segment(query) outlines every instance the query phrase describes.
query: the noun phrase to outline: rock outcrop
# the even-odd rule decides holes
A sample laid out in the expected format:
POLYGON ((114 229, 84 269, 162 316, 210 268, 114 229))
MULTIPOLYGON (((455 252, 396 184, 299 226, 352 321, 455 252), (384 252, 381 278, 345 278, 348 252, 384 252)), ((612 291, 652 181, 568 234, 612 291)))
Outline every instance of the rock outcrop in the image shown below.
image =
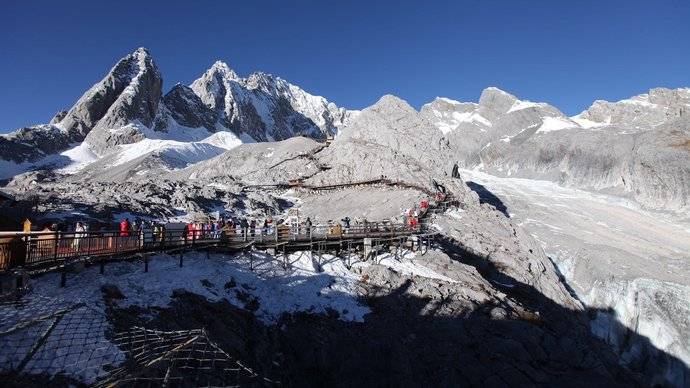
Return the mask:
POLYGON ((318 154, 319 161, 329 169, 310 178, 309 182, 316 184, 369 180, 384 177, 429 187, 433 187, 430 182, 432 177, 450 176, 453 164, 449 156, 450 148, 445 138, 425 119, 406 102, 394 96, 388 95, 381 98, 378 102, 362 111, 341 132, 332 145, 318 154))

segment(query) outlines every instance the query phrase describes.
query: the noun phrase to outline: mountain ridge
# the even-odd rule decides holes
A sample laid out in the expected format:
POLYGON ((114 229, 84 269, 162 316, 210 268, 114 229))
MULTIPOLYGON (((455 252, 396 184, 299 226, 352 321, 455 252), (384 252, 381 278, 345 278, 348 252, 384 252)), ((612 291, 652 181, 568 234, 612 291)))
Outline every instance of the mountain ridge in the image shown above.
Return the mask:
MULTIPOLYGON (((632 198, 649 208, 682 210, 689 206, 690 177, 683 164, 690 159, 684 147, 672 146, 687 143, 690 129, 690 88, 667 89, 659 88, 616 102, 597 101, 578 115, 568 116, 548 103, 523 100, 494 86, 483 89, 477 102, 461 102, 440 96, 416 110, 401 99, 387 95, 367 109, 374 107, 383 100, 391 104, 389 114, 413 121, 420 127, 435 127, 448 142, 442 156, 465 168, 478 168, 495 175, 551 180, 563 184, 632 198), (671 181, 670 186, 650 183, 671 181)), ((177 84, 164 94, 162 76, 148 50, 139 48, 116 63, 105 77, 86 91, 70 110, 56 114, 51 123, 24 128, 0 137, 0 164, 5 168, 0 179, 8 179, 30 170, 78 171, 63 167, 85 162, 72 156, 87 154, 89 160, 123 152, 123 147, 146 140, 166 140, 190 143, 189 148, 218 132, 228 132, 223 144, 232 147, 242 143, 285 140, 296 136, 305 136, 318 140, 334 135, 349 138, 348 127, 361 112, 342 108, 320 96, 312 95, 279 77, 258 71, 242 78, 224 61, 216 61, 188 86, 177 84)), ((189 161, 162 162, 153 165, 184 167, 199 160, 194 155, 189 161)), ((385 144, 399 143, 411 135, 402 132, 399 139, 387 139, 385 144)), ((147 145, 133 149, 151 152, 147 145)), ((162 150, 157 155, 173 152, 162 150)), ((166 146, 170 143, 152 143, 166 146)))

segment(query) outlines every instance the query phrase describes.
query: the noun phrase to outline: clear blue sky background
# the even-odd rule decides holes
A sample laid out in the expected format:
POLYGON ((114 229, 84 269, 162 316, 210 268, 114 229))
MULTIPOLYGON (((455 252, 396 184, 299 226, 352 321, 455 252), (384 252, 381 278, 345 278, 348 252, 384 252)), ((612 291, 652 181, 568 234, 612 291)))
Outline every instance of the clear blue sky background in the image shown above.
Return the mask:
POLYGON ((280 76, 308 91, 350 108, 364 108, 388 92, 399 96, 418 108, 438 95, 475 102, 484 87, 495 85, 528 100, 549 102, 569 114, 578 113, 596 99, 619 100, 657 86, 675 87, 690 86, 690 1, 451 1, 447 2, 389 1, 230 1, 159 2, 147 1, 5 1, 0 3, 0 133, 31 124, 48 122, 56 111, 69 107, 94 83, 101 79, 118 59, 140 46, 149 48, 163 74, 165 91, 178 82, 189 84, 217 59, 224 60, 242 76, 260 70, 280 76))

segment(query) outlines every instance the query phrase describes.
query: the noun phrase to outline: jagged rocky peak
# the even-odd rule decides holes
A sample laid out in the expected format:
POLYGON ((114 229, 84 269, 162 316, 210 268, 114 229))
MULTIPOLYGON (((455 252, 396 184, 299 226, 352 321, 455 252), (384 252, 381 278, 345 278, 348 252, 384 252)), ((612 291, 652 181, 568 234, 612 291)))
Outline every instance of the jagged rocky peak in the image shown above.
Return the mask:
POLYGON ((460 128, 460 130, 478 127, 482 129, 487 127, 491 127, 492 123, 486 118, 479 113, 479 104, 471 102, 461 102, 443 97, 438 97, 433 101, 423 106, 420 113, 434 124, 443 134, 447 134, 460 128))
POLYGON ((241 78, 223 62, 218 61, 208 70, 191 84, 191 88, 206 106, 218 113, 225 126, 231 128, 237 133, 244 133, 258 141, 267 141, 280 140, 299 135, 317 138, 323 138, 336 132, 338 128, 344 125, 354 113, 338 107, 324 98, 312 95, 278 77, 262 72, 256 72, 245 78, 241 78))
POLYGON ((65 128, 74 127, 91 128, 85 140, 96 154, 103 154, 115 145, 131 143, 140 140, 144 137, 141 126, 151 127, 157 114, 162 92, 162 78, 158 69, 148 51, 143 48, 139 48, 118 62, 104 79, 88 90, 71 110, 61 124, 65 128))
POLYGON ((394 95, 386 94, 379 99, 376 103, 369 108, 365 109, 365 111, 371 111, 379 113, 387 113, 396 114, 396 112, 400 112, 397 114, 402 114, 406 115, 411 114, 416 114, 417 112, 411 105, 404 100, 394 95))
POLYGON ((277 95, 281 93, 289 93, 289 84, 284 80, 278 77, 262 72, 254 72, 245 80, 244 84, 249 89, 259 89, 265 92, 277 95))
POLYGON ((686 105, 690 105, 690 88, 680 88, 676 89, 660 88, 652 88, 646 96, 650 103, 668 106, 672 106, 681 104, 686 105))
POLYGON ((505 115, 515 115, 517 111, 522 115, 528 115, 536 117, 565 117, 565 115, 558 109, 546 103, 540 102, 534 102, 527 100, 522 100, 513 95, 495 87, 489 87, 482 92, 479 102, 480 112, 491 119, 499 118, 505 115))
MULTIPOLYGON (((562 127, 567 126, 573 127, 578 126, 566 117, 560 110, 546 103, 537 103, 526 100, 520 100, 516 96, 494 87, 489 87, 482 92, 478 103, 468 102, 460 102, 446 98, 438 97, 432 102, 423 106, 421 113, 445 134, 460 132, 465 135, 471 132, 480 138, 472 141, 487 142, 492 138, 501 137, 519 132, 531 126, 536 126, 545 123, 557 125, 562 127)), ((465 138, 457 140, 464 141, 469 141, 465 138)))
POLYGON ((352 138, 358 138, 370 141, 384 141, 385 144, 392 140, 397 143, 399 139, 394 139, 395 136, 402 136, 416 134, 424 131, 429 127, 426 121, 423 121, 417 111, 405 101, 393 95, 384 95, 373 105, 364 109, 348 126, 346 130, 339 136, 338 141, 343 141, 352 138))
POLYGON ((690 88, 669 89, 665 88, 654 88, 645 93, 615 102, 600 100, 595 101, 590 107, 575 117, 601 125, 613 125, 638 129, 650 129, 666 122, 690 117, 690 88))
POLYGON ((437 97, 431 102, 423 105, 422 109, 427 108, 433 108, 449 110, 462 111, 471 111, 477 109, 478 104, 473 102, 462 102, 448 98, 444 97, 437 97))
POLYGON ((228 64, 218 59, 211 67, 207 72, 207 73, 220 75, 228 79, 239 80, 240 78, 234 70, 230 68, 228 64))
POLYGON ((139 48, 119 61, 102 80, 90 88, 69 111, 61 123, 62 127, 68 130, 78 130, 86 134, 97 125, 104 127, 113 127, 123 125, 134 119, 138 119, 146 125, 150 125, 154 118, 161 93, 162 79, 159 71, 148 51, 143 48, 139 48))
POLYGON ((190 87, 209 108, 224 113, 229 118, 233 118, 232 103, 231 99, 233 93, 228 91, 232 88, 232 83, 240 81, 238 75, 224 62, 220 61, 216 61, 211 67, 202 74, 202 76, 193 82, 190 87), (231 100, 226 103, 228 96, 231 100))
POLYGON ((42 125, 23 128, 0 138, 0 159, 11 160, 17 162, 35 162, 49 155, 63 151, 75 143, 83 142, 88 136, 89 142, 97 153, 103 153, 109 145, 129 142, 141 136, 131 133, 127 135, 119 134, 113 135, 108 132, 134 122, 144 125, 151 125, 157 112, 161 93, 162 78, 148 51, 143 48, 139 48, 119 61, 103 79, 88 89, 68 112, 59 114, 51 121, 51 125, 42 125))
POLYGON ((307 183, 316 185, 379 179, 383 176, 389 179, 407 182, 432 189, 430 179, 449 175, 453 166, 448 164, 449 147, 441 132, 405 101, 392 95, 386 95, 379 99, 376 103, 360 112, 338 135, 332 145, 319 152, 319 165, 329 167, 308 178, 307 183))

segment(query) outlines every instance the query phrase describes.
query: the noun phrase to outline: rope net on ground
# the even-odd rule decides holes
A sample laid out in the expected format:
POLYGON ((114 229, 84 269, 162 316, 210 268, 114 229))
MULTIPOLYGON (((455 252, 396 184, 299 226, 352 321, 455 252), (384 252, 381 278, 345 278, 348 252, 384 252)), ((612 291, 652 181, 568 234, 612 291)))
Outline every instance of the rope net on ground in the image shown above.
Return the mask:
POLYGON ((209 339, 205 331, 201 329, 167 332, 135 327, 130 330, 116 335, 113 342, 129 356, 127 362, 120 368, 112 372, 108 379, 101 382, 98 386, 155 386, 172 384, 176 386, 237 386, 250 385, 257 382, 258 377, 252 370, 230 356, 209 339))

